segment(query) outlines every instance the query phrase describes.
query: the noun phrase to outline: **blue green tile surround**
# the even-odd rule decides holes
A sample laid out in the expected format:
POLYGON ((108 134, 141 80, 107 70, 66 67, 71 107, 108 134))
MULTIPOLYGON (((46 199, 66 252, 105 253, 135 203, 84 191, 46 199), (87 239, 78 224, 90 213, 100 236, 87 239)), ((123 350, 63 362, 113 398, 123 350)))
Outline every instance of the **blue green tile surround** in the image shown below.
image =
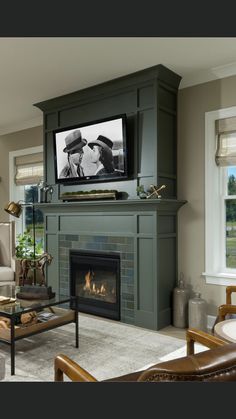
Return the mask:
POLYGON ((91 250, 95 250, 107 252, 111 251, 119 253, 120 257, 121 279, 120 277, 121 291, 120 297, 121 305, 121 321, 130 324, 134 324, 134 239, 131 237, 114 236, 90 235, 61 234, 58 236, 59 244, 59 284, 60 294, 69 295, 69 253, 70 249, 91 250))

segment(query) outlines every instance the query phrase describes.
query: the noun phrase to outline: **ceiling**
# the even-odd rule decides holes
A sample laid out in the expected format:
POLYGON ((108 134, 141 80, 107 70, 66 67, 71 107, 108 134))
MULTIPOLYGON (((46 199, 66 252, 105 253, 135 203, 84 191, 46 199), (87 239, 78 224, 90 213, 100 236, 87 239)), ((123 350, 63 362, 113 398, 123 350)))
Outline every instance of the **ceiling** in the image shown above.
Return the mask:
POLYGON ((149 67, 158 64, 162 64, 179 74, 182 78, 180 89, 193 85, 236 74, 236 38, 177 38, 145 37, 56 37, 36 37, 0 38, 0 135, 24 129, 42 124, 42 112, 32 104, 62 95, 149 67))

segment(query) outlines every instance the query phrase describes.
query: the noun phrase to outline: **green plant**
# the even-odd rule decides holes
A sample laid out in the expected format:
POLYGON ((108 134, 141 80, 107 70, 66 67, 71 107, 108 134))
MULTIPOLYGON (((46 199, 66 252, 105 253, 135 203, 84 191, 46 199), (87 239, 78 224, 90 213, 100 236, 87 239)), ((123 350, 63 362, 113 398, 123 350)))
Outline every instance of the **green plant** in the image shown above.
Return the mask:
POLYGON ((137 196, 138 194, 139 198, 144 199, 142 198, 147 198, 147 192, 145 192, 144 185, 140 185, 138 186, 137 186, 136 190, 137 192, 137 196))
POLYGON ((145 185, 141 185, 137 186, 136 190, 138 194, 143 193, 145 193, 144 186, 145 185))
MULTIPOLYGON (((32 237, 27 230, 22 234, 18 234, 16 240, 17 238, 17 243, 15 247, 15 251, 16 257, 21 259, 23 258, 30 259, 34 258, 34 243, 32 237)), ((36 241, 35 248, 35 256, 36 258, 40 256, 43 252, 43 248, 41 240, 37 243, 36 241)))

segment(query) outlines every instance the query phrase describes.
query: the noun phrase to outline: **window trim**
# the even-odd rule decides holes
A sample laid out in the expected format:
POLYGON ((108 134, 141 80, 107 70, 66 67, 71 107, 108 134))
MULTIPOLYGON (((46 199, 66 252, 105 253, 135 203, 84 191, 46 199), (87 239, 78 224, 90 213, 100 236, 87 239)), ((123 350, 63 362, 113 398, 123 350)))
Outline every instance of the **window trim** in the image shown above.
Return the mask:
MULTIPOLYGON (((33 147, 30 147, 25 149, 21 149, 9 152, 9 200, 12 201, 17 201, 21 199, 21 197, 16 193, 17 189, 15 188, 19 188, 22 186, 16 186, 14 181, 15 173, 15 165, 14 161, 15 157, 17 157, 36 153, 41 152, 43 152, 43 145, 39 146, 33 147)), ((22 226, 24 221, 23 218, 22 218, 18 220, 10 215, 10 219, 14 219, 16 227, 16 234, 17 234, 22 230, 22 226), (21 227, 19 227, 20 225, 20 221, 21 223, 21 227)))
POLYGON ((222 194, 225 195, 223 190, 221 170, 215 163, 216 140, 215 125, 215 120, 236 116, 236 106, 228 108, 222 109, 205 113, 205 270, 202 274, 205 278, 207 284, 224 285, 236 285, 236 269, 222 268, 222 255, 225 250, 225 243, 223 239, 225 220, 225 211, 222 204, 223 200, 219 199, 222 194), (220 228, 216 228, 216 226, 220 226, 220 228))

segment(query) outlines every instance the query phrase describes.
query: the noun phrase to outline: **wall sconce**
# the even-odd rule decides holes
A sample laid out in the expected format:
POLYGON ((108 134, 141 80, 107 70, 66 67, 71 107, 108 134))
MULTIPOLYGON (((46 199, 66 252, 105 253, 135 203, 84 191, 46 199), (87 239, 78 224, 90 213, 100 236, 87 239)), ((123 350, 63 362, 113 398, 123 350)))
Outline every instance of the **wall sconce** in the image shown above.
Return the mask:
MULTIPOLYGON (((16 202, 12 201, 7 204, 4 208, 4 210, 12 216, 17 217, 15 218, 20 218, 23 208, 28 206, 32 208, 32 215, 33 233, 33 259, 35 262, 36 256, 35 258, 36 253, 35 249, 36 245, 35 226, 35 212, 34 203, 32 202, 26 202, 19 200, 21 201, 16 202)), ((36 272, 34 268, 34 284, 36 284, 36 272)))
POLYGON ((15 217, 19 218, 22 212, 22 204, 19 203, 22 201, 18 201, 16 204, 14 201, 10 201, 3 209, 11 215, 15 217))

